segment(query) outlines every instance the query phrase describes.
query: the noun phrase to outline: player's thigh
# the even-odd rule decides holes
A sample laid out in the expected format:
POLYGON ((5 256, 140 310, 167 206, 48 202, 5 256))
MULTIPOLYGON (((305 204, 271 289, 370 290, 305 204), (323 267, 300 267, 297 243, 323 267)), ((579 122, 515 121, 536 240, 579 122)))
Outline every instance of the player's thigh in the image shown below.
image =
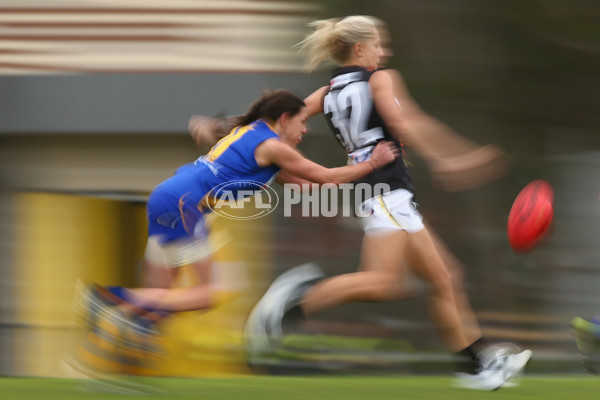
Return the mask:
POLYGON ((375 271, 384 272, 400 276, 405 268, 404 253, 405 248, 409 234, 405 231, 401 230, 390 230, 385 232, 381 232, 374 234, 368 234, 364 235, 361 250, 360 271, 375 271))
POLYGON ((195 279, 197 279, 197 283, 204 284, 211 283, 213 278, 213 259, 210 257, 208 257, 197 261, 192 264, 193 270, 195 274, 195 279))
POLYGON ((143 286, 151 288, 167 288, 171 286, 177 273, 177 269, 172 267, 168 251, 160 244, 160 236, 153 236, 148 237, 144 257, 143 286))
POLYGON ((427 230, 442 261, 454 280, 462 280, 464 275, 464 268, 461 262, 452 252, 444 242, 440 236, 426 223, 427 230))
POLYGON ((416 275, 425 280, 434 283, 445 284, 450 277, 448 269, 435 244, 434 240, 427 229, 408 235, 405 252, 407 259, 410 263, 410 268, 416 275))
POLYGON ((412 192, 402 189, 398 189, 369 199, 362 203, 361 207, 368 214, 362 221, 365 233, 362 247, 361 270, 384 271, 401 274, 405 267, 406 262, 404 253, 407 240, 412 233, 423 229, 422 217, 412 201, 413 196, 412 192))
POLYGON ((167 288, 171 287, 176 275, 176 270, 164 267, 164 265, 159 265, 151 263, 152 262, 145 261, 143 279, 143 287, 152 288, 167 288))

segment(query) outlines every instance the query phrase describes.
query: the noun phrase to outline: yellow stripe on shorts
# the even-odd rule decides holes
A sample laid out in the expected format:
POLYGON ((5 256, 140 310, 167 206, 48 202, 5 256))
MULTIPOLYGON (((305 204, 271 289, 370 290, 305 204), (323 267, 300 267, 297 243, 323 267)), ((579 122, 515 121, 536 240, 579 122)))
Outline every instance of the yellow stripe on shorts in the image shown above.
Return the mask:
POLYGON ((389 210, 386 206, 383 200, 382 195, 377 195, 377 199, 381 207, 385 212, 388 217, 393 223, 396 227, 400 229, 404 229, 393 216, 389 210))

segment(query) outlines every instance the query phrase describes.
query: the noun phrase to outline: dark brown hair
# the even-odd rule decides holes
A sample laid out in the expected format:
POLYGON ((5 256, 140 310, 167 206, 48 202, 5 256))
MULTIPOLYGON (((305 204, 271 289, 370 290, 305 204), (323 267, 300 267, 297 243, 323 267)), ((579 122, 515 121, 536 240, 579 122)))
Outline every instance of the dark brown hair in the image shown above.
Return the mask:
POLYGON ((292 116, 298 114, 305 105, 304 101, 292 93, 283 89, 277 90, 270 90, 263 92, 261 98, 252 104, 246 114, 237 117, 235 121, 235 126, 242 126, 247 125, 261 118, 267 118, 274 121, 280 118, 283 114, 288 113, 292 116))

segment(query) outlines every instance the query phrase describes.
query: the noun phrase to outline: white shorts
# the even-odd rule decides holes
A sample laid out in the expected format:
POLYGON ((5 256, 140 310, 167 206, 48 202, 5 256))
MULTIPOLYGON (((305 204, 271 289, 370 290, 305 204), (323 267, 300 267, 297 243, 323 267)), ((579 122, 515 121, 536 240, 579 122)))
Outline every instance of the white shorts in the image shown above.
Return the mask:
POLYGON ((194 263, 198 261, 206 258, 213 252, 207 240, 203 240, 181 239, 164 244, 161 244, 161 235, 151 235, 148 239, 145 251, 145 256, 146 260, 156 265, 164 266, 166 268, 174 268, 194 263))
POLYGON ((204 236, 196 239, 184 238, 174 241, 166 243, 161 243, 162 235, 152 235, 148 237, 145 253, 145 259, 155 265, 160 265, 166 268, 175 268, 190 264, 207 259, 214 253, 229 242, 230 238, 228 232, 215 232, 210 237, 204 236))
POLYGON ((365 234, 382 233, 386 231, 397 230, 404 230, 410 233, 415 233, 421 231, 424 227, 422 220, 422 215, 418 212, 412 199, 414 194, 409 191, 404 189, 398 189, 369 199, 363 202, 361 206, 363 212, 368 215, 362 218, 363 227, 365 234))

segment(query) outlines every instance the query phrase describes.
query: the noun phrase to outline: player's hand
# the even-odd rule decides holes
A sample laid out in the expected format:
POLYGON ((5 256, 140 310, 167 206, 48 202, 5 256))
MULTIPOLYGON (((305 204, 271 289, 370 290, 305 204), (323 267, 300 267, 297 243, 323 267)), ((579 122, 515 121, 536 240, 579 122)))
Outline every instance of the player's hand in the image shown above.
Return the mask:
POLYGON ((369 161, 371 163, 372 167, 376 169, 383 166, 388 164, 392 161, 399 156, 400 152, 396 145, 390 141, 381 141, 376 145, 371 154, 369 161))
POLYGON ((188 126, 189 133, 197 146, 204 147, 212 147, 224 134, 223 132, 224 122, 223 118, 216 118, 199 115, 195 115, 190 118, 188 126))
POLYGON ((448 157, 438 160, 431 166, 432 177, 435 185, 447 191, 463 191, 481 186, 497 179, 507 174, 510 159, 502 149, 494 145, 486 145, 477 147, 456 156, 448 157))

